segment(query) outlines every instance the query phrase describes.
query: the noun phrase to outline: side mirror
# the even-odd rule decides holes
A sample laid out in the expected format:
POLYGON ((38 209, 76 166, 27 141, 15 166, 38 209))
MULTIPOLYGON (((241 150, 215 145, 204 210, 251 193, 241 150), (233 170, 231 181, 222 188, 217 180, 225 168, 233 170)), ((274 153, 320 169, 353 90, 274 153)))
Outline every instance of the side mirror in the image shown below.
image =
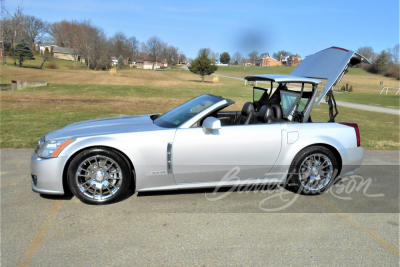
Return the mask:
POLYGON ((219 119, 212 117, 207 117, 203 122, 202 126, 204 133, 209 134, 210 134, 212 130, 221 129, 221 123, 219 119))

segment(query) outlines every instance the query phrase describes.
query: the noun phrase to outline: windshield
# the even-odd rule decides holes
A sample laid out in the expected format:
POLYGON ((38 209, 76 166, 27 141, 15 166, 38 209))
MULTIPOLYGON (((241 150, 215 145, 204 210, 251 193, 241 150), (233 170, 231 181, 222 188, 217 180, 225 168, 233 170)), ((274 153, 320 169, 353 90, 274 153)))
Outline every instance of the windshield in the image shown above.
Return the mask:
POLYGON ((154 123, 158 126, 168 128, 175 128, 179 126, 193 117, 208 107, 224 99, 210 95, 202 95, 195 98, 175 108, 156 119, 155 119, 154 123))

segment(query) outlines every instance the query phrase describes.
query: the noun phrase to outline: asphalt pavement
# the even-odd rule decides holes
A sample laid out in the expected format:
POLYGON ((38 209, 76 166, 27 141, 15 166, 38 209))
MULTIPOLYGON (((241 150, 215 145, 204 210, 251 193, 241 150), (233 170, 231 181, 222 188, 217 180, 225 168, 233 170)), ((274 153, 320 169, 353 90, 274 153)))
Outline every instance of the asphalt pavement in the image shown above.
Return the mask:
POLYGON ((356 170, 359 175, 349 178, 344 177, 335 190, 319 196, 303 196, 278 188, 261 191, 253 190, 225 190, 215 193, 211 190, 193 190, 132 194, 121 202, 104 206, 85 205, 73 196, 56 197, 52 196, 42 196, 31 191, 29 166, 32 149, 2 149, 1 157, 1 266, 164 266, 168 265, 237 266, 329 265, 334 266, 399 266, 399 151, 366 151, 363 166, 356 170), (362 179, 363 183, 354 184, 362 179), (368 182, 373 184, 368 188, 368 182))

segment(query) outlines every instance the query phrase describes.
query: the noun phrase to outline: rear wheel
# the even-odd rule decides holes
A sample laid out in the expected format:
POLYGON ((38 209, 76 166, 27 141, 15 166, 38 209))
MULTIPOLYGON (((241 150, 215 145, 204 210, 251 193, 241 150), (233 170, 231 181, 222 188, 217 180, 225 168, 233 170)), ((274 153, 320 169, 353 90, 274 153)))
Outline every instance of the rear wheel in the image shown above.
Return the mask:
POLYGON ((313 146, 304 149, 296 155, 289 170, 289 183, 294 184, 294 188, 297 192, 309 195, 317 195, 322 193, 328 189, 334 183, 335 177, 338 172, 338 167, 337 160, 332 152, 327 148, 320 146, 313 146))
POLYGON ((69 186, 74 195, 84 203, 93 204, 105 204, 113 202, 121 198, 126 194, 130 184, 131 179, 130 174, 131 173, 129 165, 122 156, 115 152, 114 151, 100 148, 92 148, 84 151, 78 154, 71 162, 68 170, 68 174, 67 178, 69 186))

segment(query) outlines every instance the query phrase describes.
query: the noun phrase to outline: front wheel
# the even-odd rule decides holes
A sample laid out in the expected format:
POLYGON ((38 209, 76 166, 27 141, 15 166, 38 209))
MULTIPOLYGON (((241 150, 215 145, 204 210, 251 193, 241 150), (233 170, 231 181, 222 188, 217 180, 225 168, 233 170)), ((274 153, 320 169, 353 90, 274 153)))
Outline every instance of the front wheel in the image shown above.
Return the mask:
POLYGON ((338 172, 338 167, 337 160, 333 153, 327 148, 320 146, 314 146, 303 149, 299 152, 294 159, 289 170, 288 181, 293 184, 294 182, 294 190, 300 193, 308 195, 317 195, 322 193, 328 189, 333 184, 338 172))
POLYGON ((84 151, 78 154, 71 162, 68 170, 68 174, 67 178, 69 186, 73 194, 84 203, 93 204, 105 204, 113 202, 122 197, 126 194, 130 184, 131 178, 129 165, 121 155, 111 150, 100 148, 92 148, 84 151))

